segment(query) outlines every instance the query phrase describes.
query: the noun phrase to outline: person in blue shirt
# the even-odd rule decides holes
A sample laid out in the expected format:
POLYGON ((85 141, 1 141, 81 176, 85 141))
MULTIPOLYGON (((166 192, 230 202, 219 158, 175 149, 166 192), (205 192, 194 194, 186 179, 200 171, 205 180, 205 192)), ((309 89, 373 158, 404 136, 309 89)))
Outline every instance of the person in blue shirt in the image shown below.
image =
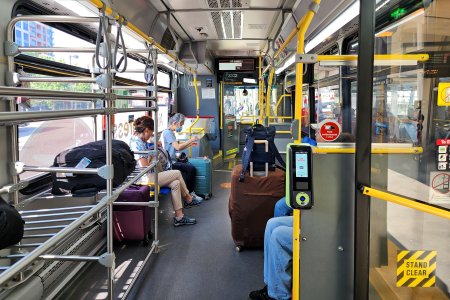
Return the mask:
MULTIPOLYGON (((158 186, 167 186, 171 188, 171 197, 173 208, 175 212, 175 216, 173 220, 173 225, 176 227, 184 225, 191 225, 196 224, 196 219, 184 215, 183 210, 183 203, 185 208, 189 208, 200 204, 201 202, 191 196, 181 175, 180 171, 176 170, 167 170, 169 171, 158 172, 158 186)), ((132 151, 146 151, 151 150, 148 142, 153 135, 154 129, 154 120, 148 116, 144 116, 134 120, 134 133, 130 139, 130 147, 132 151)), ((149 166, 151 161, 153 158, 147 154, 135 154, 135 158, 140 166, 143 167, 149 166)), ((154 182, 154 172, 147 175, 149 176, 148 181, 154 182)))
POLYGON ((174 132, 181 132, 185 120, 185 116, 180 113, 175 113, 169 120, 169 127, 162 132, 163 146, 165 150, 167 150, 173 163, 172 164, 172 169, 178 170, 181 172, 184 179, 192 197, 200 201, 203 199, 196 195, 194 190, 196 177, 196 169, 191 163, 187 162, 178 162, 176 159, 176 153, 189 147, 194 145, 198 141, 197 137, 193 137, 186 141, 182 142, 178 142, 174 132))

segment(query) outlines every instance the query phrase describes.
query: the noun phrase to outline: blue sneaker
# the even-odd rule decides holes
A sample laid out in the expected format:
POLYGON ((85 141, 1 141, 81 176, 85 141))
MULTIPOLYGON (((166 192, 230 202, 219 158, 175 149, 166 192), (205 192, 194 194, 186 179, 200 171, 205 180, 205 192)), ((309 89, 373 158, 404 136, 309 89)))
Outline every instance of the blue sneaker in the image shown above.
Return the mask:
POLYGON ((202 203, 203 199, 199 198, 202 200, 195 199, 197 198, 192 198, 192 200, 189 204, 186 200, 183 200, 183 205, 185 209, 191 208, 191 207, 200 205, 202 203))
POLYGON ((196 219, 194 218, 186 217, 188 216, 184 215, 181 220, 177 220, 174 216, 173 221, 174 219, 173 224, 176 227, 186 225, 192 225, 196 224, 196 219))

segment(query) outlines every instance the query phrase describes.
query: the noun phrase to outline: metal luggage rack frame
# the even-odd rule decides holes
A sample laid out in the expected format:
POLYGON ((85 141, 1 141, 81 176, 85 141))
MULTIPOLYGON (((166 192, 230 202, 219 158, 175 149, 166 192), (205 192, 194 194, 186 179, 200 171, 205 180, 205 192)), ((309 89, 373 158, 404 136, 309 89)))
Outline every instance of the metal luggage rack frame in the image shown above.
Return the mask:
MULTIPOLYGON (((125 182, 113 191, 112 138, 112 115, 123 112, 155 111, 155 131, 158 132, 158 108, 156 97, 158 91, 157 80, 157 59, 158 51, 150 46, 146 49, 126 49, 126 45, 116 46, 113 53, 122 52, 126 61, 126 53, 148 53, 146 69, 151 68, 155 78, 145 86, 113 86, 114 73, 122 71, 112 69, 111 54, 101 54, 111 52, 111 46, 109 42, 97 44, 95 48, 31 48, 19 47, 13 40, 14 25, 20 21, 33 21, 51 23, 87 23, 98 22, 104 29, 104 40, 109 41, 110 26, 117 21, 120 28, 125 18, 114 19, 105 15, 105 9, 102 9, 98 18, 63 16, 22 16, 14 18, 9 22, 7 30, 7 39, 4 46, 8 61, 8 70, 6 76, 7 87, 0 87, 0 96, 10 104, 10 112, 0 113, 0 126, 10 126, 12 163, 10 170, 13 183, 0 187, 0 194, 4 193, 13 194, 10 198, 15 206, 19 206, 19 190, 28 186, 29 180, 20 181, 18 175, 24 171, 39 172, 86 174, 96 174, 107 180, 106 194, 94 205, 23 211, 21 215, 25 221, 25 234, 23 239, 47 239, 41 243, 20 243, 11 247, 12 254, 0 256, 0 260, 16 260, 8 267, 0 266, 0 289, 8 289, 17 284, 21 283, 38 271, 37 263, 43 260, 93 262, 98 262, 107 268, 108 280, 108 299, 112 299, 115 255, 113 249, 113 222, 112 214, 113 202, 117 199, 118 195, 144 175, 154 169, 156 183, 158 179, 157 160, 147 167, 139 168, 129 176, 125 182), (89 168, 85 169, 29 166, 19 162, 17 125, 25 122, 51 120, 96 115, 106 115, 106 165, 100 168, 89 168), (92 52, 97 60, 98 69, 93 68, 91 77, 33 77, 21 76, 15 72, 14 57, 23 52, 92 52), (106 252, 98 256, 60 255, 48 254, 60 243, 66 240, 71 233, 89 223, 96 222, 105 211, 107 228, 106 241, 106 252), (93 102, 93 109, 32 112, 17 112, 15 98, 19 96, 52 100, 72 100, 93 102), (90 82, 99 84, 102 89, 102 93, 86 93, 40 90, 16 87, 20 82, 43 81, 56 81, 64 82, 90 82), (140 100, 147 101, 147 105, 154 104, 149 107, 120 109, 114 107, 115 100, 140 100), (113 91, 119 89, 143 89, 154 94, 150 97, 124 96, 114 94, 113 91), (57 233, 32 234, 32 231, 55 229, 57 233), (94 105, 97 100, 104 101, 104 108, 96 109, 94 105), (105 67, 101 67, 99 56, 102 56, 105 67), (94 73, 99 70, 102 74, 94 78, 94 73), (23 250, 35 248, 28 252, 23 250), (59 216, 63 218, 51 219, 59 216)), ((136 280, 152 253, 157 252, 159 244, 158 233, 158 193, 154 192, 154 201, 143 203, 132 202, 122 205, 133 205, 154 207, 154 238, 148 253, 122 298, 126 298, 136 280)))

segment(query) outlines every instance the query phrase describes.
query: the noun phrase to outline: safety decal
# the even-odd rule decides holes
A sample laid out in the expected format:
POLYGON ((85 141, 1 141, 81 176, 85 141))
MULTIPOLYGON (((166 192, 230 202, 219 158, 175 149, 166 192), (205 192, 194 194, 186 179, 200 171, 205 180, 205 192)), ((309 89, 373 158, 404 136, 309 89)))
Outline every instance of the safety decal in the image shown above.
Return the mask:
MULTIPOLYGON (((450 203, 450 172, 430 172, 430 178, 429 187, 430 185, 429 194, 429 202, 435 204, 441 205, 450 203)), ((443 164, 447 164, 447 162, 440 162, 443 164)), ((439 169, 439 163, 438 166, 439 169)))
POLYGON ((438 88, 438 98, 437 105, 440 106, 450 106, 450 83, 439 83, 438 88))
POLYGON ((408 250, 404 250, 400 251, 397 251, 397 287, 434 287, 436 281, 437 251, 432 251, 416 250, 412 251, 408 250))

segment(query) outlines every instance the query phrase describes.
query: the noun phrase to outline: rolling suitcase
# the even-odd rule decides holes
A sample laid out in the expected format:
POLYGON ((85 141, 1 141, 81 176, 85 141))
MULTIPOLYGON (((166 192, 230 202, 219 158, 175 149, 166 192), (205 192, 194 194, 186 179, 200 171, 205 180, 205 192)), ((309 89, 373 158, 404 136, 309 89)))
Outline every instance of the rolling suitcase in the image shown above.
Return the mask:
POLYGON ((189 161, 196 169, 196 175, 195 186, 194 190, 196 194, 208 200, 212 195, 212 164, 211 159, 207 158, 190 158, 189 161))
MULTIPOLYGON (((126 241, 144 241, 144 244, 148 244, 151 236, 151 220, 150 207, 146 206, 130 206, 114 205, 113 214, 113 231, 114 239, 119 242, 126 241)), ((116 202, 149 202, 151 199, 150 193, 151 189, 149 186, 144 186, 132 185, 120 194, 116 202)))
POLYGON ((231 233, 237 249, 239 252, 242 247, 263 247, 264 243, 264 234, 266 223, 273 215, 275 203, 281 198, 285 196, 285 172, 277 168, 273 171, 268 172, 267 176, 259 177, 255 177, 245 176, 245 181, 241 182, 239 181, 242 170, 242 165, 238 165, 233 168, 231 179, 231 191, 229 201, 229 213, 231 220, 231 233))

